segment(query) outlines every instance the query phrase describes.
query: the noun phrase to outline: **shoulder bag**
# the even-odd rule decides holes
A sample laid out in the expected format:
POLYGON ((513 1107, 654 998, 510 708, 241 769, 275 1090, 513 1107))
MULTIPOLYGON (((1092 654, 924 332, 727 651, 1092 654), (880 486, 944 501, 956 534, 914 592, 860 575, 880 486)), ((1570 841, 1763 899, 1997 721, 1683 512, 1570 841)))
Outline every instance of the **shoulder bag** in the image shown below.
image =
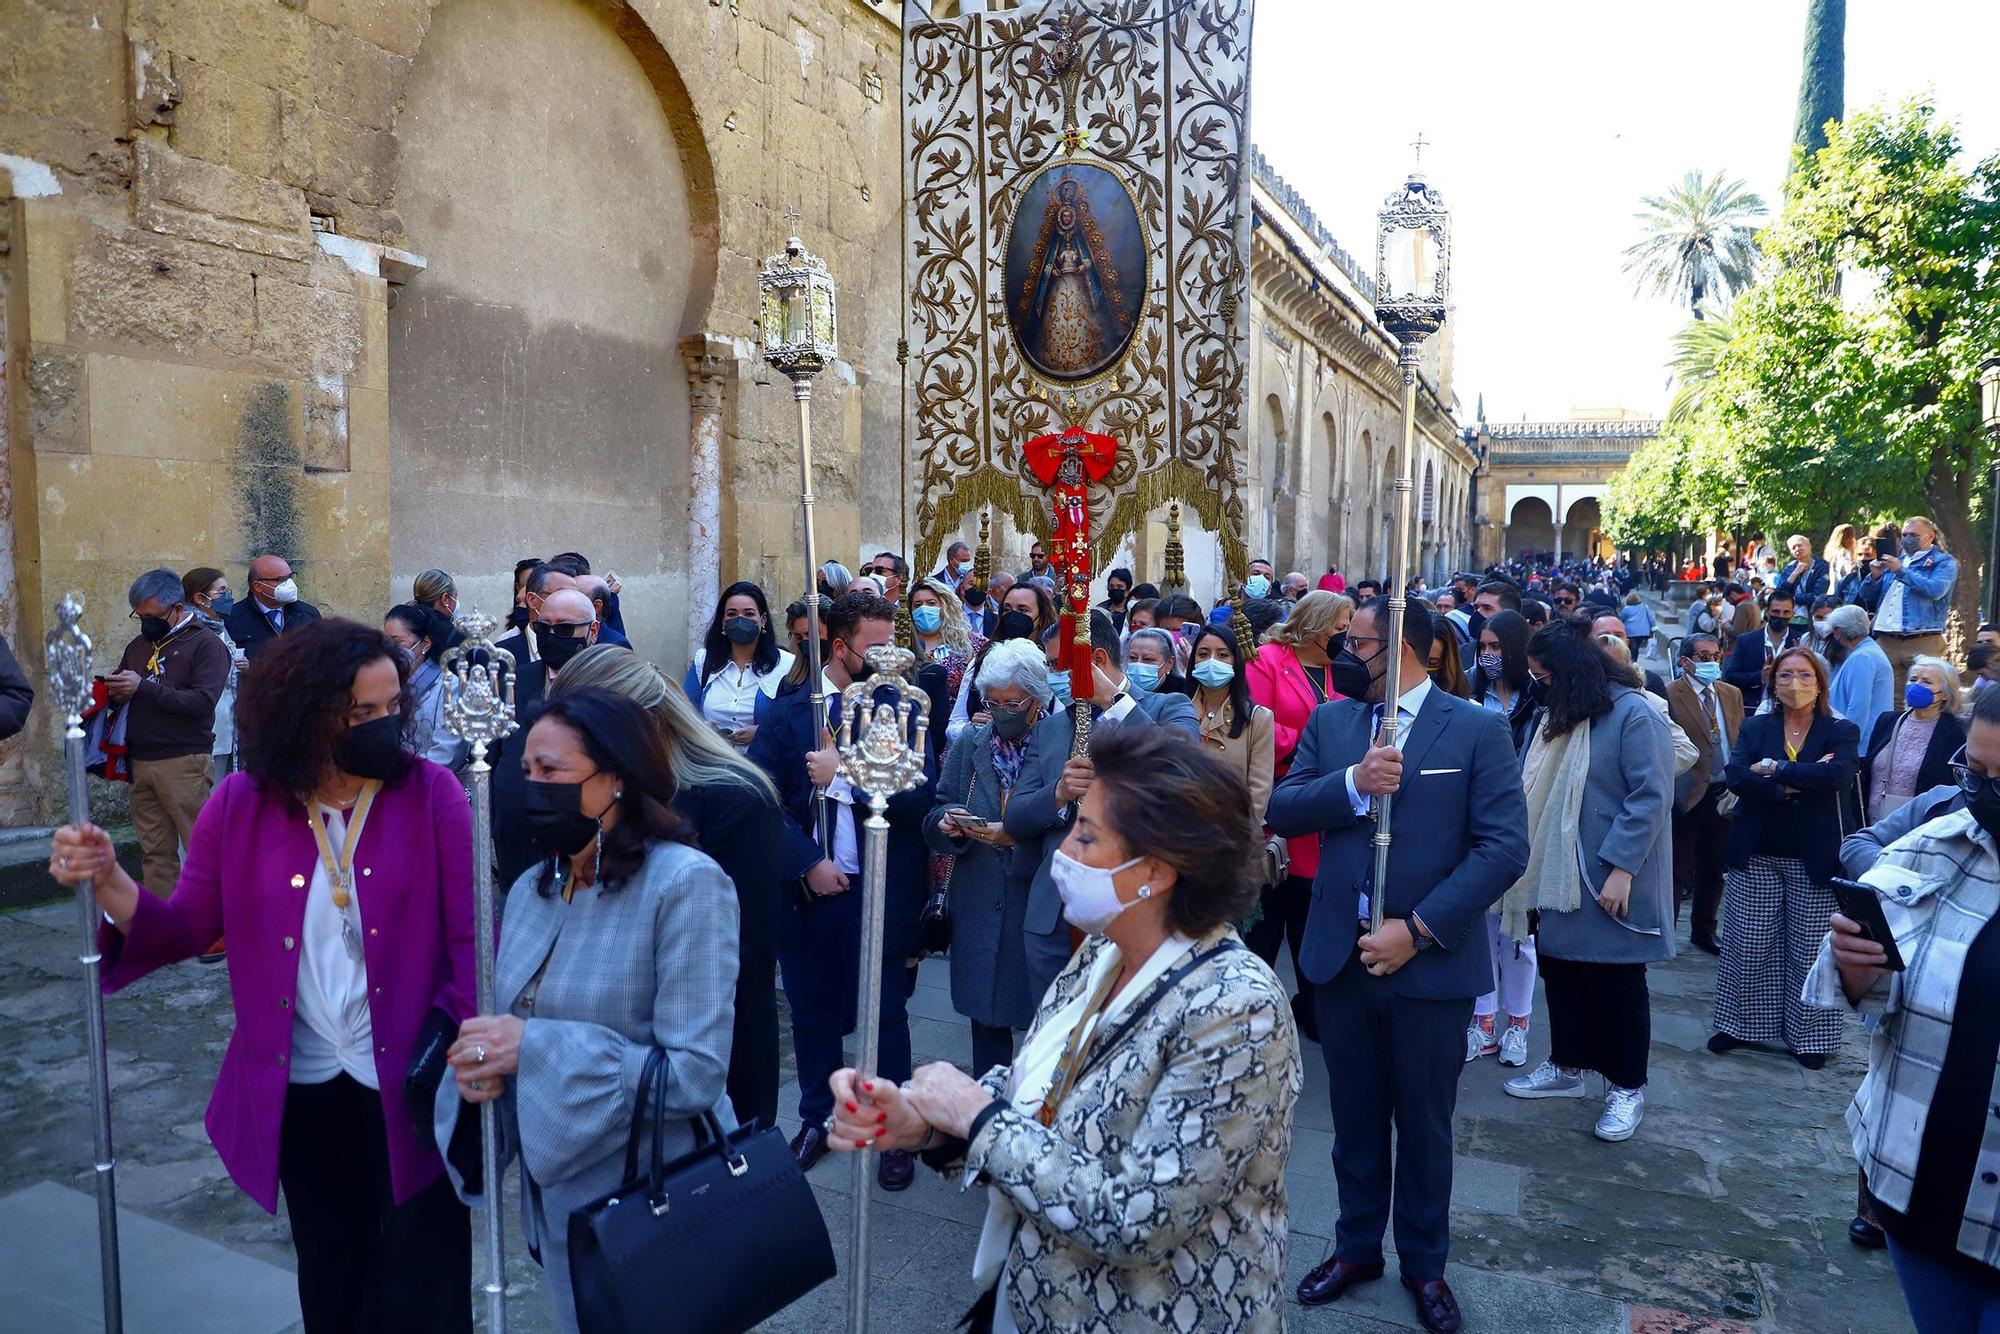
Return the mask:
POLYGON ((747 1127, 725 1134, 712 1111, 693 1118, 697 1147, 669 1164, 661 1160, 665 1055, 655 1047, 644 1066, 626 1149, 625 1186, 570 1213, 567 1245, 580 1334, 622 1334, 666 1328, 697 1334, 736 1334, 753 1328, 836 1274, 835 1258, 818 1204, 783 1136, 774 1128, 747 1127), (644 1172, 638 1160, 642 1128, 649 1120, 653 1141, 644 1172))
MULTIPOLYGON (((950 902, 950 888, 960 854, 952 854, 945 875, 927 899, 920 914, 918 925, 918 946, 921 957, 947 956, 952 938, 952 924, 950 902)), ((969 812, 969 803, 976 780, 976 762, 968 765, 967 791, 963 804, 969 812)))

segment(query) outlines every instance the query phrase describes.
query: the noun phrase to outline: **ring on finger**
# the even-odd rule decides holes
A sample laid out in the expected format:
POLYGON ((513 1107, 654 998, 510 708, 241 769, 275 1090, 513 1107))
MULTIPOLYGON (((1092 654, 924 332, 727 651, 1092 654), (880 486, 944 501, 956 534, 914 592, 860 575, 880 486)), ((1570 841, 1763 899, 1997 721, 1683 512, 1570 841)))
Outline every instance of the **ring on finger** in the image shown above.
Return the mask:
POLYGON ((474 1049, 474 1062, 477 1064, 483 1064, 486 1060, 486 1051, 483 1045, 476 1045, 474 1049))

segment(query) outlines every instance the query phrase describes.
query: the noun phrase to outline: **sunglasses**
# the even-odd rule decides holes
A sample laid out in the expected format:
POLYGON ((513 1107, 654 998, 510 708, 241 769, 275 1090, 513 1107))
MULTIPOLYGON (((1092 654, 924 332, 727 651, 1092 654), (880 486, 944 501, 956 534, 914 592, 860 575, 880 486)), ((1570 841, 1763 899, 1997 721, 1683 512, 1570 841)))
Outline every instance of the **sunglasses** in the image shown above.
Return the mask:
POLYGON ((1989 785, 2000 795, 2000 777, 1986 775, 1972 769, 1966 761, 1968 752, 1961 746, 1948 765, 1956 784, 1969 800, 1979 794, 1983 785, 1989 785))

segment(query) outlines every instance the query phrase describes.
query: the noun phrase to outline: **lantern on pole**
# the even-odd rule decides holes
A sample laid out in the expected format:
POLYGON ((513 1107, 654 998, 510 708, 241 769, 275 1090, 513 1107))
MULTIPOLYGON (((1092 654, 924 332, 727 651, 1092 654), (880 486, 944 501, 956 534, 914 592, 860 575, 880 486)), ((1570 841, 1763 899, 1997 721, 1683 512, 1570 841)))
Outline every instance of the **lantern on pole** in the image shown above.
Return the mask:
MULTIPOLYGON (((1415 474, 1415 420, 1418 369, 1423 342, 1443 325, 1449 310, 1450 217, 1440 196, 1414 168, 1401 189, 1391 194, 1378 214, 1375 310, 1383 326, 1398 342, 1403 391, 1401 467, 1395 482, 1394 546, 1390 562, 1388 643, 1381 745, 1396 745, 1399 700, 1404 686, 1401 669, 1404 626, 1411 561, 1411 505, 1415 474)), ((1377 797, 1374 872, 1369 894, 1371 932, 1382 930, 1390 848, 1393 793, 1377 797)))
MULTIPOLYGON (((837 357, 835 283, 824 261, 807 251, 798 235, 792 234, 783 252, 766 260, 759 273, 761 351, 766 363, 790 379, 799 416, 802 531, 806 581, 808 685, 817 739, 826 733, 827 705, 823 687, 813 492, 810 406, 814 378, 837 357)), ((825 795, 815 794, 815 831, 823 851, 832 852, 831 832, 825 795)), ((798 214, 788 215, 795 233, 798 214)))
POLYGON ((1991 530, 1987 576, 1986 622, 2000 625, 2000 353, 1985 358, 1978 370, 1982 426, 1988 438, 1990 452, 1988 517, 1991 530))

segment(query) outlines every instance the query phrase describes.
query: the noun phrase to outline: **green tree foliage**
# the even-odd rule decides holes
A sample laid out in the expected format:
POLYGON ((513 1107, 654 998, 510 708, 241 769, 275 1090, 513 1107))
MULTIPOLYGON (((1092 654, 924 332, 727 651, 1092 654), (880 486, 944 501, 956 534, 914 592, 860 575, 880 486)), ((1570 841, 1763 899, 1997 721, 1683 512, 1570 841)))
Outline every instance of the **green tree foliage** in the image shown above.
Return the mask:
POLYGON ((1956 591, 1961 617, 1975 612, 1979 589, 1971 497, 1985 456, 1978 420, 1976 366, 2000 341, 2000 153, 1975 163, 1961 160, 1956 132, 1922 101, 1857 114, 1835 128, 1825 149, 1803 161, 1788 186, 1785 213, 1762 237, 1766 277, 1735 306, 1736 335, 1721 356, 1697 436, 1734 456, 1748 519, 1769 531, 1795 529, 1823 535, 1834 522, 1886 514, 1926 513, 1933 518, 1964 572, 1956 591))
POLYGON ((1688 306, 1697 321, 1704 318, 1703 302, 1724 299, 1746 288, 1754 278, 1756 222, 1765 215, 1765 203, 1741 181, 1691 170, 1680 183, 1663 195, 1643 197, 1644 210, 1636 215, 1643 226, 1643 238, 1625 251, 1625 269, 1634 276, 1640 293, 1651 291, 1688 306))

